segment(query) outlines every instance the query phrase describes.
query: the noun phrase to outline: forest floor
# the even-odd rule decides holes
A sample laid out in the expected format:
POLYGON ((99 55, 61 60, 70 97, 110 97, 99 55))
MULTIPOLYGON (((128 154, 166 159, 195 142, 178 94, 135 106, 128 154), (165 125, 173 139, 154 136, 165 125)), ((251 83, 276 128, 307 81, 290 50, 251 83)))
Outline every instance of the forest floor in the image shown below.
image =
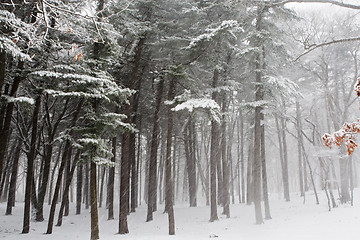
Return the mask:
MULTIPOLYGON (((126 235, 120 235, 116 234, 118 227, 118 219, 107 221, 107 211, 103 208, 99 209, 100 239, 109 240, 145 240, 149 239, 160 240, 197 240, 214 238, 228 240, 259 240, 263 239, 270 240, 324 239, 329 240, 348 239, 346 240, 358 239, 360 235, 360 190, 356 190, 354 196, 354 207, 347 204, 328 211, 327 200, 324 193, 320 193, 320 204, 316 206, 314 195, 308 191, 305 204, 299 195, 293 194, 290 202, 286 202, 277 195, 272 195, 270 205, 273 219, 267 220, 261 225, 254 225, 254 207, 241 204, 230 205, 231 218, 227 219, 221 214, 222 208, 218 207, 219 221, 209 222, 210 209, 206 206, 190 208, 185 204, 175 205, 176 236, 168 236, 167 214, 163 214, 163 206, 159 206, 159 210, 154 215, 154 221, 146 223, 146 204, 141 204, 136 213, 132 213, 128 218, 129 229, 130 233, 126 235)), ((47 221, 41 223, 32 221, 29 234, 21 234, 22 226, 23 203, 17 203, 12 216, 4 216, 6 204, 0 203, 0 239, 13 240, 73 240, 77 239, 86 240, 90 238, 90 212, 84 208, 81 215, 74 215, 74 206, 71 206, 70 216, 64 218, 63 227, 54 227, 53 235, 45 235, 47 221)), ((48 205, 44 212, 48 215, 48 205)))

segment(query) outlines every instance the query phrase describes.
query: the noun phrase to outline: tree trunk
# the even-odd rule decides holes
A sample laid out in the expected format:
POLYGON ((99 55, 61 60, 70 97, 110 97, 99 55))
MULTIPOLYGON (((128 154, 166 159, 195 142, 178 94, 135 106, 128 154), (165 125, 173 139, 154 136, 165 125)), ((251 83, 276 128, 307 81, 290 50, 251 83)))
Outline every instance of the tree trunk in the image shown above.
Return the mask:
MULTIPOLYGON (((168 122, 166 150, 166 163, 165 161, 166 170, 165 174, 166 179, 166 183, 165 187, 166 191, 165 198, 165 210, 168 214, 169 230, 169 235, 175 235, 175 224, 173 204, 173 189, 172 166, 171 151, 172 145, 173 123, 174 112, 170 109, 173 107, 169 105, 167 110, 168 114, 168 122)), ((170 81, 168 96, 168 100, 171 101, 175 96, 175 80, 173 77, 170 81)))
MULTIPOLYGON (((114 219, 114 192, 115 172, 115 167, 111 167, 109 170, 108 180, 107 191, 107 200, 108 216, 108 220, 110 220, 114 219)), ((111 160, 114 164, 116 161, 117 141, 117 137, 113 137, 112 140, 112 152, 113 156, 111 160)))
POLYGON ((81 204, 82 196, 83 178, 83 165, 81 164, 80 163, 77 167, 77 177, 76 194, 76 215, 79 215, 81 212, 81 204))
POLYGON ((11 176, 9 189, 8 198, 7 204, 6 215, 11 215, 12 213, 12 207, 15 206, 15 200, 16 186, 18 170, 19 160, 21 155, 21 151, 22 145, 23 143, 21 139, 17 139, 17 144, 14 155, 13 159, 13 163, 11 172, 11 176))
POLYGON ((304 186, 303 167, 302 150, 301 145, 302 147, 302 129, 301 116, 300 105, 298 101, 296 101, 296 122, 297 132, 298 150, 298 156, 299 172, 299 176, 300 192, 300 196, 304 196, 304 186))
POLYGON ((156 97, 156 104, 153 123, 153 131, 152 136, 151 147, 149 167, 149 173, 148 196, 148 202, 147 217, 146 221, 153 221, 153 213, 156 209, 157 199, 156 200, 157 182, 157 152, 158 146, 159 124, 159 115, 164 86, 164 79, 162 75, 159 84, 158 82, 158 87, 156 97))
MULTIPOLYGON (((2 179, 3 169, 3 165, 4 163, 7 150, 10 133, 11 121, 15 103, 11 102, 7 104, 6 110, 6 114, 4 118, 3 123, 0 127, 0 136, 1 134, 0 143, 0 179, 2 179)), ((14 79, 10 93, 10 97, 15 97, 19 87, 20 83, 24 78, 25 77, 21 74, 17 74, 14 78, 14 79)), ((17 69, 22 72, 24 64, 22 61, 19 61, 17 69)), ((0 89, 0 93, 2 91, 1 87, 0 89)), ((0 69, 0 75, 2 74, 0 69)))
POLYGON ((32 118, 32 128, 30 148, 27 158, 28 158, 27 172, 26 179, 25 199, 24 214, 23 227, 22 234, 29 233, 30 227, 30 209, 32 189, 33 173, 33 168, 34 162, 36 155, 36 143, 37 139, 38 121, 38 117, 41 105, 41 95, 39 94, 36 99, 35 106, 32 118))
MULTIPOLYGON (((271 219, 270 208, 268 194, 267 174, 266 160, 265 141, 265 128, 264 124, 262 124, 261 129, 261 150, 262 176, 263 190, 263 194, 265 213, 265 219, 267 220, 271 219)), ((262 113, 261 113, 261 119, 263 122, 264 118, 264 114, 262 113)))
POLYGON ((85 163, 85 177, 84 192, 83 190, 84 194, 85 209, 89 209, 90 202, 89 201, 89 169, 90 171, 89 167, 89 163, 85 163))
MULTIPOLYGON (((76 165, 80 158, 81 151, 79 150, 78 150, 74 159, 74 161, 71 167, 71 169, 68 176, 64 179, 65 181, 65 188, 63 194, 61 205, 58 216, 58 221, 56 225, 57 226, 61 226, 62 224, 63 215, 65 207, 65 202, 68 197, 71 183, 75 170, 76 165)), ((70 165, 70 156, 69 157, 68 161, 70 165)), ((71 150, 69 153, 69 155, 71 154, 71 150)))
MULTIPOLYGON (((210 206, 211 210, 210 215, 210 222, 212 222, 216 220, 218 220, 217 210, 217 206, 216 183, 216 176, 217 162, 219 161, 220 157, 219 128, 219 122, 218 124, 215 120, 211 120, 211 135, 210 158, 210 206)), ((217 87, 219 79, 219 70, 216 68, 214 71, 212 87, 215 88, 217 87)), ((217 93, 215 90, 212 94, 212 99, 216 101, 217 99, 217 93)))
POLYGON ((242 112, 240 111, 241 122, 240 125, 240 139, 241 143, 240 152, 241 169, 240 167, 241 173, 241 202, 244 203, 245 203, 245 194, 246 196, 245 189, 245 167, 244 148, 244 118, 242 112))
POLYGON ((284 184, 284 197, 286 201, 290 201, 289 187, 289 183, 288 164, 288 158, 287 143, 285 130, 286 128, 286 123, 284 118, 282 117, 280 120, 281 130, 280 128, 281 133, 283 148, 283 166, 284 172, 283 170, 284 178, 283 176, 284 184))
POLYGON ((229 164, 227 156, 226 148, 227 148, 226 134, 227 126, 225 116, 227 109, 226 97, 224 93, 223 92, 222 101, 222 111, 223 117, 222 115, 221 134, 221 154, 222 164, 223 188, 222 192, 223 196, 223 214, 228 218, 230 218, 230 210, 229 206, 230 202, 229 193, 229 164))
POLYGON ((129 212, 129 150, 130 144, 129 142, 130 134, 129 132, 125 132, 124 134, 123 132, 122 143, 121 168, 121 172, 120 179, 121 177, 120 188, 120 200, 119 223, 119 234, 125 234, 129 232, 128 228, 127 217, 127 216, 129 212))
POLYGON ((246 196, 246 204, 250 206, 253 201, 254 196, 253 195, 253 160, 254 154, 253 147, 254 149, 253 143, 254 133, 251 129, 250 131, 248 150, 247 168, 246 189, 247 189, 246 196))
MULTIPOLYGON (((262 224, 263 220, 261 206, 261 118, 263 107, 261 106, 256 106, 255 109, 254 135, 254 149, 253 172, 253 184, 254 200, 255 212, 256 224, 262 224)), ((257 53, 255 63, 255 78, 256 82, 255 95, 255 101, 261 101, 265 98, 263 97, 262 80, 261 53, 257 53)), ((263 9, 259 9, 258 12, 256 22, 256 28, 257 32, 261 32, 262 28, 261 24, 262 20, 263 9)), ((259 44, 261 45, 261 43, 256 43, 259 44)))
POLYGON ((55 214, 56 206, 60 192, 61 184, 62 179, 65 166, 68 154, 70 150, 71 146, 70 147, 71 144, 69 140, 67 140, 65 144, 64 151, 62 156, 61 163, 59 169, 58 175, 55 187, 54 194, 51 205, 50 210, 49 218, 48 221, 48 225, 46 234, 52 234, 53 224, 55 214))
POLYGON ((106 168, 103 166, 99 169, 101 169, 101 173, 100 188, 99 199, 100 197, 99 202, 99 208, 103 207, 102 206, 103 198, 104 184, 106 172, 106 168))
POLYGON ((186 128, 185 127, 184 133, 185 133, 184 137, 185 143, 186 161, 186 165, 188 180, 189 199, 190 207, 196 207, 197 203, 196 198, 196 168, 194 156, 195 149, 193 147, 193 134, 192 126, 193 122, 192 122, 191 118, 190 118, 186 128))
POLYGON ((98 217, 97 198, 97 188, 96 184, 97 178, 96 169, 96 165, 93 161, 90 164, 90 189, 91 209, 91 235, 90 239, 93 240, 99 239, 99 232, 98 217))

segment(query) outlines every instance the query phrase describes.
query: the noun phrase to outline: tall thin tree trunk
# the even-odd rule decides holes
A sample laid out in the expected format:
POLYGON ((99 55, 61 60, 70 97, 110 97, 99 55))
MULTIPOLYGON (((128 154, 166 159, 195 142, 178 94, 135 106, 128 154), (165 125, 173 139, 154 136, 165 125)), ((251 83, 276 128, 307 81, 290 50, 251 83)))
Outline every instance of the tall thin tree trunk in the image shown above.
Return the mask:
POLYGON ((302 129, 301 116, 300 105, 298 101, 296 101, 296 121, 297 131, 298 149, 298 156, 299 172, 299 176, 300 192, 300 196, 304 196, 304 186, 303 167, 302 150, 301 145, 302 147, 302 129))
POLYGON ((30 150, 28 156, 27 172, 26 179, 25 199, 24 214, 23 227, 22 234, 29 233, 30 227, 30 209, 32 189, 33 173, 33 168, 34 162, 36 155, 36 142, 37 138, 38 122, 38 117, 41 105, 41 95, 39 94, 36 99, 35 106, 32 118, 32 132, 31 137, 30 150))
POLYGON ((247 165, 247 169, 246 188, 247 189, 246 196, 246 203, 247 205, 251 205, 253 201, 254 196, 253 195, 253 166, 254 150, 253 152, 254 144, 253 146, 254 138, 254 134, 253 130, 250 130, 249 135, 248 148, 247 165))
MULTIPOLYGON (((212 222, 216 220, 218 220, 217 210, 217 206, 216 183, 216 178, 217 160, 218 162, 220 157, 219 134, 219 122, 218 124, 215 120, 211 120, 211 135, 210 158, 210 206, 211 210, 210 215, 210 222, 212 222)), ((212 87, 215 88, 217 87, 219 79, 219 71, 217 68, 214 70, 212 87)), ((215 90, 212 94, 212 99, 216 101, 217 99, 217 94, 215 90)))
POLYGON ((48 225, 46 234, 52 234, 53 224, 55 214, 56 206, 60 193, 61 183, 66 162, 71 146, 70 147, 71 144, 69 140, 67 140, 65 144, 64 151, 62 156, 61 163, 59 169, 58 175, 55 187, 54 194, 51 205, 50 210, 49 218, 48 221, 48 225))
POLYGON ((244 139, 244 118, 242 112, 240 112, 241 119, 240 128, 240 136, 241 146, 240 150, 241 172, 241 202, 244 203, 245 203, 245 194, 246 196, 245 189, 245 167, 244 148, 244 144, 245 146, 244 139))
MULTIPOLYGON (((65 207, 65 202, 69 194, 70 187, 72 179, 75 169, 77 163, 80 158, 80 153, 82 153, 78 150, 74 159, 74 161, 71 167, 70 171, 68 175, 64 180, 65 180, 65 186, 62 199, 61 205, 58 216, 58 221, 56 225, 57 226, 61 226, 62 224, 63 215, 65 207)), ((68 161, 70 165, 70 157, 71 152, 69 152, 69 157, 68 161)))
MULTIPOLYGON (((255 212, 256 224, 262 224, 263 220, 261 206, 261 116, 263 108, 262 106, 256 106, 255 109, 254 135, 254 144, 253 179, 253 184, 254 200, 255 212)), ((264 99, 262 85, 262 75, 261 58, 261 54, 257 52, 255 63, 255 78, 256 82, 255 95, 255 101, 261 101, 264 99)), ((262 29, 262 19, 263 9, 259 9, 257 14, 256 25, 256 29, 259 33, 262 29)))
POLYGON ((97 188, 96 184, 97 178, 96 169, 96 165, 93 161, 90 164, 90 189, 91 209, 91 235, 90 239, 93 240, 99 239, 99 233, 98 216, 97 197, 97 188))
POLYGON ((20 158, 22 145, 23 143, 21 139, 17 139, 16 147, 13 159, 13 163, 11 172, 10 187, 9 185, 8 199, 7 204, 6 215, 11 215, 12 213, 12 208, 15 204, 15 200, 16 186, 18 170, 19 160, 20 158))
MULTIPOLYGON (((263 190, 263 194, 265 213, 265 219, 269 220, 270 219, 271 219, 270 209, 268 193, 267 174, 266 160, 265 155, 266 157, 265 144, 265 128, 264 123, 261 127, 261 154, 262 172, 262 176, 263 190)), ((263 113, 261 113, 262 122, 264 119, 263 113)))
MULTIPOLYGON (((166 179, 166 183, 165 187, 166 191, 165 198, 165 209, 168 214, 169 230, 169 235, 175 235, 175 222, 173 204, 173 189, 172 166, 171 151, 172 145, 173 123, 174 114, 172 110, 170 104, 167 109, 168 115, 168 123, 166 149, 166 160, 165 164, 166 170, 165 174, 166 179)), ((167 100, 172 101, 175 96, 175 80, 173 77, 170 81, 167 100)))
POLYGON ((158 85, 156 96, 156 103, 153 124, 153 131, 152 136, 151 147, 149 167, 149 173, 148 196, 148 202, 147 217, 146 221, 153 221, 153 212, 155 211, 157 202, 156 196, 157 186, 157 154, 158 146, 159 124, 159 115, 161 103, 164 87, 164 79, 162 75, 158 85))
MULTIPOLYGON (((114 219, 114 193, 115 173, 115 167, 111 167, 109 170, 108 180, 107 191, 107 200, 108 216, 108 220, 110 220, 114 219)), ((113 137, 112 140, 112 152, 113 156, 111 160, 114 164, 116 161, 117 141, 117 137, 113 137)))
POLYGON ((79 215, 81 212, 81 204, 82 196, 83 178, 83 165, 81 164, 80 163, 77 167, 77 178, 76 195, 76 215, 79 215))
POLYGON ((189 189, 188 187, 189 193, 189 199, 190 207, 195 207, 196 205, 196 168, 194 156, 193 141, 192 122, 190 117, 188 124, 184 131, 185 135, 184 135, 186 158, 186 166, 188 179, 189 189))
POLYGON ((229 203, 230 205, 229 190, 229 166, 226 149, 227 150, 226 132, 227 128, 226 120, 224 115, 227 110, 227 105, 226 100, 227 102, 224 92, 222 98, 222 112, 223 114, 221 128, 221 154, 222 164, 223 188, 222 192, 223 196, 223 214, 228 218, 230 218, 230 210, 229 203))
POLYGON ((129 132, 125 132, 124 134, 123 132, 122 143, 121 168, 121 172, 120 179, 121 177, 120 188, 120 200, 119 223, 119 234, 125 234, 129 232, 128 228, 127 217, 127 216, 129 212, 129 150, 130 144, 129 142, 130 134, 129 132))

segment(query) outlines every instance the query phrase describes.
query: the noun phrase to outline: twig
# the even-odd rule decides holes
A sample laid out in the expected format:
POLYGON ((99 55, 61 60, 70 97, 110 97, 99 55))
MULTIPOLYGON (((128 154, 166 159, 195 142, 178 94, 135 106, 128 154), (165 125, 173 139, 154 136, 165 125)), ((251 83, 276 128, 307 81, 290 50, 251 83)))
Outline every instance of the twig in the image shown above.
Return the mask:
POLYGON ((336 5, 342 7, 354 9, 360 9, 360 6, 346 3, 333 0, 286 0, 282 1, 268 4, 270 5, 268 6, 271 7, 283 5, 289 3, 327 3, 336 5))
POLYGON ((331 41, 329 42, 325 42, 320 44, 314 45, 311 47, 306 51, 298 56, 294 61, 295 62, 299 60, 300 58, 318 48, 334 44, 346 42, 359 41, 360 41, 360 37, 355 37, 353 38, 347 38, 336 40, 331 41))
POLYGON ((45 25, 45 32, 43 36, 44 41, 45 40, 48 33, 48 28, 49 28, 47 17, 46 9, 44 5, 44 0, 41 0, 41 5, 43 16, 44 21, 45 25))

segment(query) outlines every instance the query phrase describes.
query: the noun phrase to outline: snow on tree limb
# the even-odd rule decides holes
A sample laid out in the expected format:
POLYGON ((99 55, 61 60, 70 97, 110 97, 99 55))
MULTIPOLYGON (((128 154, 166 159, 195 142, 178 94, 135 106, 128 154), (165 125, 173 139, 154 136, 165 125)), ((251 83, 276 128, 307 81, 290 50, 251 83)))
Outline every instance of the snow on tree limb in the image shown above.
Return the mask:
MULTIPOLYGON (((236 29, 242 31, 243 31, 239 26, 238 22, 233 20, 229 20, 227 21, 223 21, 217 28, 211 29, 205 29, 206 33, 202 34, 191 40, 190 44, 184 49, 191 49, 196 47, 203 42, 207 42, 211 41, 215 37, 225 31, 232 29, 236 29)), ((234 33, 233 35, 232 33, 231 35, 235 37, 234 33)))
POLYGON ((211 119, 219 123, 221 122, 220 106, 214 100, 205 98, 198 98, 196 99, 192 99, 186 100, 186 101, 179 104, 173 108, 171 110, 176 112, 185 110, 191 113, 200 110, 208 110, 209 115, 211 119))

